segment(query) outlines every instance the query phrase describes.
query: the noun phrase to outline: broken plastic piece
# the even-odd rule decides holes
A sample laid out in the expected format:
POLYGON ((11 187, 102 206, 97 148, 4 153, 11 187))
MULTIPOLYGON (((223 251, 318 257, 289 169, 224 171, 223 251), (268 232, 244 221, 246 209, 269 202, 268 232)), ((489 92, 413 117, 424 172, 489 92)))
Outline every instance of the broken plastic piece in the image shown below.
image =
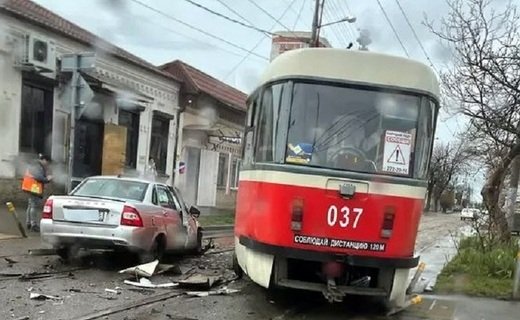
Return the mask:
POLYGON ((211 291, 197 291, 185 292, 188 296, 205 297, 212 295, 227 295, 235 293, 240 292, 240 290, 233 289, 229 289, 225 287, 220 289, 211 291))
POLYGON ((191 276, 184 280, 178 281, 179 285, 185 287, 195 287, 205 289, 209 289, 215 285, 220 279, 220 277, 214 276, 208 276, 200 274, 195 274, 191 276))
POLYGON ((110 289, 106 288, 105 291, 105 292, 115 294, 119 294, 122 293, 117 290, 111 289, 110 289))
POLYGON ((62 300, 62 298, 61 297, 48 295, 36 293, 30 293, 30 299, 35 300, 62 300))
POLYGON ((139 282, 137 282, 126 280, 124 282, 125 284, 143 288, 169 288, 178 286, 178 284, 173 282, 160 284, 153 284, 149 279, 145 278, 141 278, 139 282))
POLYGON ((119 271, 120 274, 124 273, 136 275, 144 277, 151 277, 154 273, 160 261, 156 260, 155 261, 148 263, 132 267, 119 271))

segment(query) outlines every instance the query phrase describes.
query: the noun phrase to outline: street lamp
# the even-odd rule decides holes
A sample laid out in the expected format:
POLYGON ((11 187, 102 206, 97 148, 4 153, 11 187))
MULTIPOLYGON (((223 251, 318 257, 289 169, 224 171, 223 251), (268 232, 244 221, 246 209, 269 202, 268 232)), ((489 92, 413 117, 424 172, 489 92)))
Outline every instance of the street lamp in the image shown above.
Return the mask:
POLYGON ((323 24, 316 25, 314 30, 312 31, 316 31, 311 38, 315 40, 310 42, 316 46, 318 46, 319 42, 319 34, 321 30, 322 27, 324 27, 344 22, 351 23, 353 23, 357 21, 356 17, 349 16, 336 21, 323 24))
POLYGON ((357 21, 356 17, 346 17, 344 18, 334 22, 331 22, 323 24, 320 25, 319 28, 332 25, 343 22, 353 23, 357 21))

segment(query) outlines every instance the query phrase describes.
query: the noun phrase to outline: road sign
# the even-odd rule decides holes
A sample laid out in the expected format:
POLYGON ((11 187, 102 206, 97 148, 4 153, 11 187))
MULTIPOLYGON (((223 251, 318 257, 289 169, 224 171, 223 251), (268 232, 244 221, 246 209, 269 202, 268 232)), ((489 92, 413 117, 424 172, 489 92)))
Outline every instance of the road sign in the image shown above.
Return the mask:
POLYGON ((412 135, 406 132, 392 131, 386 131, 384 149, 384 161, 382 170, 386 172, 407 175, 409 174, 410 161, 411 149, 412 135))
POLYGON ((72 175, 73 161, 75 146, 75 140, 76 120, 78 120, 84 112, 86 107, 94 96, 94 93, 84 78, 80 75, 80 71, 83 72, 91 71, 95 69, 95 53, 92 52, 73 54, 66 54, 61 57, 61 72, 73 74, 67 88, 63 98, 67 99, 64 104, 70 106, 70 126, 69 149, 68 169, 69 177, 66 190, 71 191, 72 187, 72 175))
POLYGON ((61 96, 64 105, 69 106, 69 108, 73 108, 72 107, 71 103, 73 90, 77 90, 77 99, 74 104, 77 111, 75 116, 78 120, 84 112, 86 107, 94 97, 94 93, 85 79, 78 74, 77 77, 78 77, 76 86, 71 82, 73 82, 72 78, 69 82, 65 87, 63 94, 61 96))
POLYGON ((61 57, 61 71, 64 72, 87 71, 92 71, 95 67, 95 62, 96 58, 95 53, 91 52, 76 54, 66 54, 61 57))

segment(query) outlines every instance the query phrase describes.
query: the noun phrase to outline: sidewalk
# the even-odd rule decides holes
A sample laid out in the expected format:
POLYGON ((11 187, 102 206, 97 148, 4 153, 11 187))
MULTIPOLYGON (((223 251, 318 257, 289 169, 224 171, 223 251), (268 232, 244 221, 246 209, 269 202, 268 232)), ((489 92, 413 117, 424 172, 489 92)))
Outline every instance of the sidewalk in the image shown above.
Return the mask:
POLYGON ((477 319, 488 320, 518 320, 518 310, 520 310, 520 301, 506 301, 487 298, 481 298, 456 295, 437 296, 433 295, 432 296, 424 295, 422 303, 412 306, 397 317, 396 318, 400 320, 422 319, 449 320, 453 319, 460 320, 473 320, 477 319))

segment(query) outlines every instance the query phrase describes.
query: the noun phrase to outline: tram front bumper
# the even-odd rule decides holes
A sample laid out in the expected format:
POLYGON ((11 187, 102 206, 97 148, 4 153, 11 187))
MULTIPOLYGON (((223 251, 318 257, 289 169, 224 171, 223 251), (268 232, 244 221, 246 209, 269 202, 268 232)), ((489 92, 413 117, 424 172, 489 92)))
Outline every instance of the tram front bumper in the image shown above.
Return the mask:
POLYGON ((257 242, 245 237, 235 237, 235 250, 238 262, 243 271, 255 282, 266 288, 276 286, 313 291, 335 293, 343 295, 348 294, 374 296, 383 296, 395 306, 403 305, 406 297, 406 289, 408 280, 409 270, 418 264, 419 258, 401 259, 369 258, 358 256, 343 256, 345 259, 338 259, 338 255, 305 250, 278 247, 257 242), (371 269, 377 279, 376 284, 372 282, 370 286, 364 285, 351 285, 357 281, 338 284, 333 283, 331 288, 330 276, 326 281, 325 279, 309 281, 292 277, 289 271, 288 264, 289 260, 305 263, 314 263, 321 266, 333 261, 338 261, 353 268, 364 268, 371 269))

